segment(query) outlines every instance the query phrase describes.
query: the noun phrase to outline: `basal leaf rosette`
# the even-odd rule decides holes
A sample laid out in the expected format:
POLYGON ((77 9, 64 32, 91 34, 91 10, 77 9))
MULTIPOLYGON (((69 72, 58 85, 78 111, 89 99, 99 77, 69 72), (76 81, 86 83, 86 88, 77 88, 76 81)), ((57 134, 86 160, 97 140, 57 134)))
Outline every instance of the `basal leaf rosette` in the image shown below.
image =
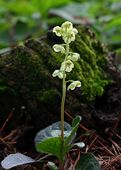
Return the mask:
MULTIPOLYGON (((37 134, 35 138, 35 145, 38 152, 39 152, 55 155, 58 159, 62 161, 64 160, 64 156, 67 151, 68 153, 68 151, 70 147, 69 145, 64 146, 63 143, 64 145, 64 143, 61 138, 61 122, 56 122, 42 130, 40 130, 37 134)), ((72 128, 68 123, 64 122, 64 137, 65 139, 71 134, 72 128)))
POLYGON ((42 130, 40 130, 37 134, 35 138, 35 145, 38 152, 50 154, 55 155, 59 160, 63 161, 65 157, 65 155, 69 150, 71 148, 76 145, 77 146, 82 145, 80 146, 84 146, 81 141, 81 144, 74 144, 74 139, 76 135, 76 132, 78 128, 81 118, 82 117, 78 116, 73 120, 72 125, 72 126, 70 125, 66 122, 64 122, 64 142, 61 138, 61 122, 56 122, 42 130))

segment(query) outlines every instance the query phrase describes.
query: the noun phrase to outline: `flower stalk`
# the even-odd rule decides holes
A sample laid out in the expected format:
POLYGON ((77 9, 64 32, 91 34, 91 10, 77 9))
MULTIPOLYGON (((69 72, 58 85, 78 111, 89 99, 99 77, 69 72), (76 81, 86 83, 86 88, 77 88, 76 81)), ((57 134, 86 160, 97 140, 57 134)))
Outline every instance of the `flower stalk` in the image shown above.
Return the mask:
POLYGON ((74 63, 73 62, 77 61, 80 57, 81 56, 77 53, 70 52, 69 45, 72 41, 75 41, 75 36, 78 32, 76 28, 73 28, 73 26, 71 22, 67 21, 61 25, 61 27, 58 26, 54 27, 53 32, 58 36, 63 38, 65 44, 55 44, 53 47, 53 48, 55 52, 59 52, 65 55, 63 62, 62 61, 60 69, 54 71, 52 75, 53 77, 57 77, 61 79, 62 79, 62 91, 61 108, 61 138, 63 142, 64 140, 64 111, 65 105, 66 93, 66 89, 70 90, 74 90, 77 87, 81 87, 81 82, 77 80, 77 81, 70 80, 66 81, 66 74, 67 74, 72 71, 74 67, 74 63), (69 86, 67 88, 66 85, 67 82, 71 82, 69 86))
MULTIPOLYGON (((64 114, 65 106, 66 92, 66 77, 65 68, 63 72, 62 88, 62 92, 61 107, 61 137, 63 141, 64 139, 64 114)), ((67 57, 68 56, 69 50, 69 45, 67 42, 66 47, 65 61, 64 59, 65 62, 67 57)))

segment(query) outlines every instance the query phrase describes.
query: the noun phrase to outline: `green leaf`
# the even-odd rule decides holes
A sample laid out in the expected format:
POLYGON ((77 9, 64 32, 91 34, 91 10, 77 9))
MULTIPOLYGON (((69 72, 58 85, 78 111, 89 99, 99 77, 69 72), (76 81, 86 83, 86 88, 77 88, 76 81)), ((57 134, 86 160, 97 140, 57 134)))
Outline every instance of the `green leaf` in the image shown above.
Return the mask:
POLYGON ((14 167, 26 164, 28 164, 38 162, 36 160, 32 159, 32 158, 20 153, 14 153, 16 154, 11 154, 4 158, 5 159, 1 162, 1 166, 5 169, 10 169, 14 167))
POLYGON ((73 119, 72 123, 72 127, 74 127, 79 123, 80 123, 81 120, 81 116, 77 116, 73 119))
POLYGON ((72 130, 70 134, 65 140, 65 145, 71 144, 73 141, 76 135, 76 132, 78 128, 79 124, 79 122, 72 130))
POLYGON ((65 139, 65 144, 71 144, 74 139, 75 138, 77 129, 78 129, 81 118, 80 116, 75 116, 77 117, 73 119, 72 126, 73 130, 72 128, 70 135, 65 139))
POLYGON ((36 144, 36 148, 38 152, 41 152, 54 155, 60 160, 62 161, 64 160, 64 156, 65 154, 68 150, 68 146, 64 146, 61 137, 54 137, 46 139, 45 140, 41 142, 36 144))
POLYGON ((75 168, 75 170, 101 170, 101 168, 98 161, 96 159, 93 154, 87 153, 82 156, 81 157, 77 164, 75 168))
MULTIPOLYGON (((55 123, 54 123, 51 125, 39 131, 35 137, 35 144, 39 143, 48 138, 57 137, 61 136, 61 122, 57 122, 55 123)), ((65 138, 70 135, 72 128, 68 123, 64 122, 64 136, 65 138)))
MULTIPOLYGON (((50 154, 57 156, 59 160, 63 161, 65 153, 69 150, 70 146, 69 145, 65 145, 64 141, 62 141, 61 136, 61 122, 57 122, 53 124, 44 129, 37 133, 36 137, 35 138, 35 144, 37 151, 45 153, 50 154)), ((70 135, 72 128, 68 123, 64 122, 64 135, 65 139, 70 135)))

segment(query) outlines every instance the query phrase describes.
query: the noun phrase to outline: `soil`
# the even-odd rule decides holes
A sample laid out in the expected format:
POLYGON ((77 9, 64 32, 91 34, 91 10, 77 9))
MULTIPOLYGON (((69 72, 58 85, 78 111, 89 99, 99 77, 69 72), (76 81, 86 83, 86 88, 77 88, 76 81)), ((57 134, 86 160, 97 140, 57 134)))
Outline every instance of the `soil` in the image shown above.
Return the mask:
MULTIPOLYGON (((114 116, 113 115, 110 119, 101 118, 96 117, 93 119, 96 119, 96 123, 94 127, 98 127, 96 129, 92 128, 83 120, 79 127, 76 140, 78 141, 82 141, 85 143, 85 147, 81 150, 80 150, 76 148, 73 150, 68 154, 69 158, 73 163, 76 162, 78 156, 77 156, 80 152, 80 155, 86 152, 93 153, 101 164, 101 169, 104 170, 120 170, 121 168, 121 149, 120 122, 119 118, 114 120, 114 116), (112 126, 107 126, 111 124, 112 120, 113 121, 112 126), (98 119, 98 124, 97 122, 98 119)), ((1 160, 7 155, 11 153, 20 152, 33 158, 38 159, 45 157, 43 159, 45 163, 45 170, 48 169, 46 163, 49 160, 54 161, 58 166, 58 161, 53 157, 47 157, 44 155, 36 152, 34 145, 34 137, 36 132, 36 128, 32 127, 30 121, 29 123, 27 122, 22 125, 15 128, 10 131, 6 128, 13 115, 14 110, 11 111, 13 112, 10 112, 9 116, 3 124, 3 125, 0 132, 1 132, 0 141, 0 160, 1 160)), ((20 170, 18 169, 25 170, 33 170, 42 169, 38 163, 34 163, 36 164, 22 166, 12 169, 20 170)), ((72 119, 72 114, 66 111, 65 112, 65 117, 70 123, 72 119)), ((101 114, 102 117, 102 111, 100 114, 101 114)), ((2 170, 2 166, 0 169, 2 170)))

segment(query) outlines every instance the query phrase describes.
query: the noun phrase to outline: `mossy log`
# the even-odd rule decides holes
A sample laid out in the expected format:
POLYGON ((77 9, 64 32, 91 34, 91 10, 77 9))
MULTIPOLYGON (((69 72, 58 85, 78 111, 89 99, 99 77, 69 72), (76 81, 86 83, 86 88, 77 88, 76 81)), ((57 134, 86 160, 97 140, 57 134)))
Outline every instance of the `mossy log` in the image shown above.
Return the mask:
MULTIPOLYGON (((62 43, 61 39, 57 37, 50 31, 44 36, 38 39, 30 39, 25 42, 22 46, 18 46, 10 51, 9 53, 1 54, 0 61, 0 125, 4 122, 12 108, 15 108, 14 114, 9 123, 11 128, 13 128, 19 124, 23 124, 28 120, 38 129, 42 128, 55 121, 60 119, 61 86, 61 80, 51 77, 54 70, 60 67, 60 64, 63 59, 63 56, 58 54, 53 51, 52 46, 57 43, 62 43)), ((76 41, 71 44, 71 50, 80 54, 80 59, 75 65, 73 72, 66 77, 76 80, 80 80, 82 84, 81 90, 77 89, 71 92, 67 92, 66 109, 67 110, 74 114, 79 114, 85 110, 88 110, 89 106, 93 105, 94 109, 102 110, 106 113, 112 113, 110 104, 116 104, 113 111, 121 111, 121 94, 118 93, 118 90, 120 90, 121 78, 120 74, 117 70, 113 63, 113 59, 111 56, 109 57, 107 48, 96 39, 94 33, 88 28, 78 27, 79 34, 76 37, 76 41), (100 107, 102 103, 102 109, 100 107)))

